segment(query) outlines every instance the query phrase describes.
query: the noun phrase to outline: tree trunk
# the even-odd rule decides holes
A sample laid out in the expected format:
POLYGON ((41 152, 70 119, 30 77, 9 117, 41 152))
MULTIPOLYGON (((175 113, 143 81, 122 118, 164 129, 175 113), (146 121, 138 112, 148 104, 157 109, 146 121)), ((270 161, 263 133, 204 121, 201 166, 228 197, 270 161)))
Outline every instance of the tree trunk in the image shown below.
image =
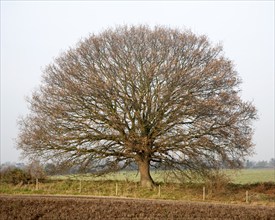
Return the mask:
POLYGON ((142 187, 152 188, 154 185, 153 179, 152 178, 150 174, 150 164, 148 160, 141 160, 137 162, 139 163, 138 164, 140 176, 140 183, 142 187))

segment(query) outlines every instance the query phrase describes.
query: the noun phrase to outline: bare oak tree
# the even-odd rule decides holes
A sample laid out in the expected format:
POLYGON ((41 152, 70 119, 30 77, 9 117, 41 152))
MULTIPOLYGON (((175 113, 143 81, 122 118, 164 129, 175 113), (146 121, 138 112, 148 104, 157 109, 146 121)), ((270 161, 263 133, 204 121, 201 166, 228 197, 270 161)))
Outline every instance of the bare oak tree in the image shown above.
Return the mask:
POLYGON ((150 28, 146 26, 124 26, 108 30, 80 41, 76 47, 70 49, 61 55, 45 68, 42 84, 30 99, 30 114, 20 121, 20 133, 18 139, 18 146, 28 156, 42 157, 50 159, 56 158, 60 161, 68 161, 74 164, 101 167, 103 171, 118 170, 134 162, 138 165, 141 186, 152 186, 153 182, 150 173, 150 166, 159 166, 194 172, 204 176, 212 169, 219 169, 223 163, 231 167, 240 167, 244 157, 252 152, 252 122, 256 117, 256 110, 251 103, 242 101, 240 97, 240 79, 231 61, 224 57, 221 46, 212 46, 206 36, 196 36, 192 32, 160 27, 150 28))

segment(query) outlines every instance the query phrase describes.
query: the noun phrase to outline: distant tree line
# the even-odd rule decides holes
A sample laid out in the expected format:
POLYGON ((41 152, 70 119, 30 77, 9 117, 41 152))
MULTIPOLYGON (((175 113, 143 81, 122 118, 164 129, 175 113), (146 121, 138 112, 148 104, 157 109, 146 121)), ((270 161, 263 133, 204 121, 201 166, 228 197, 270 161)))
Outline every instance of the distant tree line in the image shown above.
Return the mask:
POLYGON ((246 162, 244 168, 250 169, 265 168, 274 168, 275 166, 275 159, 273 158, 272 157, 269 161, 265 160, 256 161, 248 160, 246 162))
MULTIPOLYGON (((31 183, 35 181, 35 179, 39 179, 41 181, 45 180, 46 176, 55 175, 63 175, 84 173, 93 173, 100 174, 99 170, 91 169, 82 170, 81 166, 73 165, 75 166, 58 165, 51 163, 42 164, 37 161, 33 161, 29 164, 19 163, 13 163, 7 162, 0 165, 0 181, 15 184, 22 184, 31 183)), ((275 168, 275 159, 271 158, 269 161, 265 160, 255 161, 251 160, 247 160, 244 164, 244 168, 249 169, 271 168, 275 168)), ((133 163, 125 170, 137 170, 138 168, 137 164, 133 163)), ((227 168, 225 164, 224 168, 227 168)))

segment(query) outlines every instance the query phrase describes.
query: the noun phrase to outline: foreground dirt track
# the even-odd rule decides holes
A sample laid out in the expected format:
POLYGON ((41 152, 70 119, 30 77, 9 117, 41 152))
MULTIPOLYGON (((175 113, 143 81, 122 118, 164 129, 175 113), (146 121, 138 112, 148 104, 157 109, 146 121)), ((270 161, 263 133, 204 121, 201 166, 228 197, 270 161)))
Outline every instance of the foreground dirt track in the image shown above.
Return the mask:
POLYGON ((69 219, 149 219, 233 219, 275 219, 275 208, 269 207, 260 207, 229 205, 221 205, 205 203, 193 203, 172 201, 154 200, 142 200, 113 198, 85 197, 45 196, 0 196, 0 220, 11 219, 69 219))

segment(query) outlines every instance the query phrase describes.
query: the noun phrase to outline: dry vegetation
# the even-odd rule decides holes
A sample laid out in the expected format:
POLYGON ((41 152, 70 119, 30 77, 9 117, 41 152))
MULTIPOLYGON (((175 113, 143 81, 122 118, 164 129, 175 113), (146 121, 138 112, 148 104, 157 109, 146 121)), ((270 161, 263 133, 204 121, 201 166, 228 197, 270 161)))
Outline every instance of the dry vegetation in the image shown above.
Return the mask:
POLYGON ((239 184, 228 184, 224 185, 215 182, 203 184, 204 183, 160 183, 159 187, 157 187, 150 189, 144 189, 136 182, 103 180, 99 181, 79 180, 49 180, 43 183, 39 183, 39 188, 37 191, 35 183, 27 185, 15 185, 2 183, 0 186, 0 194, 30 194, 53 195, 75 195, 98 196, 113 196, 133 198, 162 199, 192 201, 203 201, 203 187, 205 187, 205 201, 210 202, 219 202, 233 204, 247 204, 273 206, 275 205, 275 183, 271 182, 247 184, 243 185, 239 184), (249 194, 247 203, 246 201, 246 190, 249 194))
POLYGON ((3 219, 79 219, 83 220, 86 219, 250 219, 275 219, 275 207, 260 207, 233 205, 222 205, 203 203, 193 203, 157 200, 123 199, 114 198, 76 197, 62 197, 28 196, 0 196, 0 218, 3 219))

